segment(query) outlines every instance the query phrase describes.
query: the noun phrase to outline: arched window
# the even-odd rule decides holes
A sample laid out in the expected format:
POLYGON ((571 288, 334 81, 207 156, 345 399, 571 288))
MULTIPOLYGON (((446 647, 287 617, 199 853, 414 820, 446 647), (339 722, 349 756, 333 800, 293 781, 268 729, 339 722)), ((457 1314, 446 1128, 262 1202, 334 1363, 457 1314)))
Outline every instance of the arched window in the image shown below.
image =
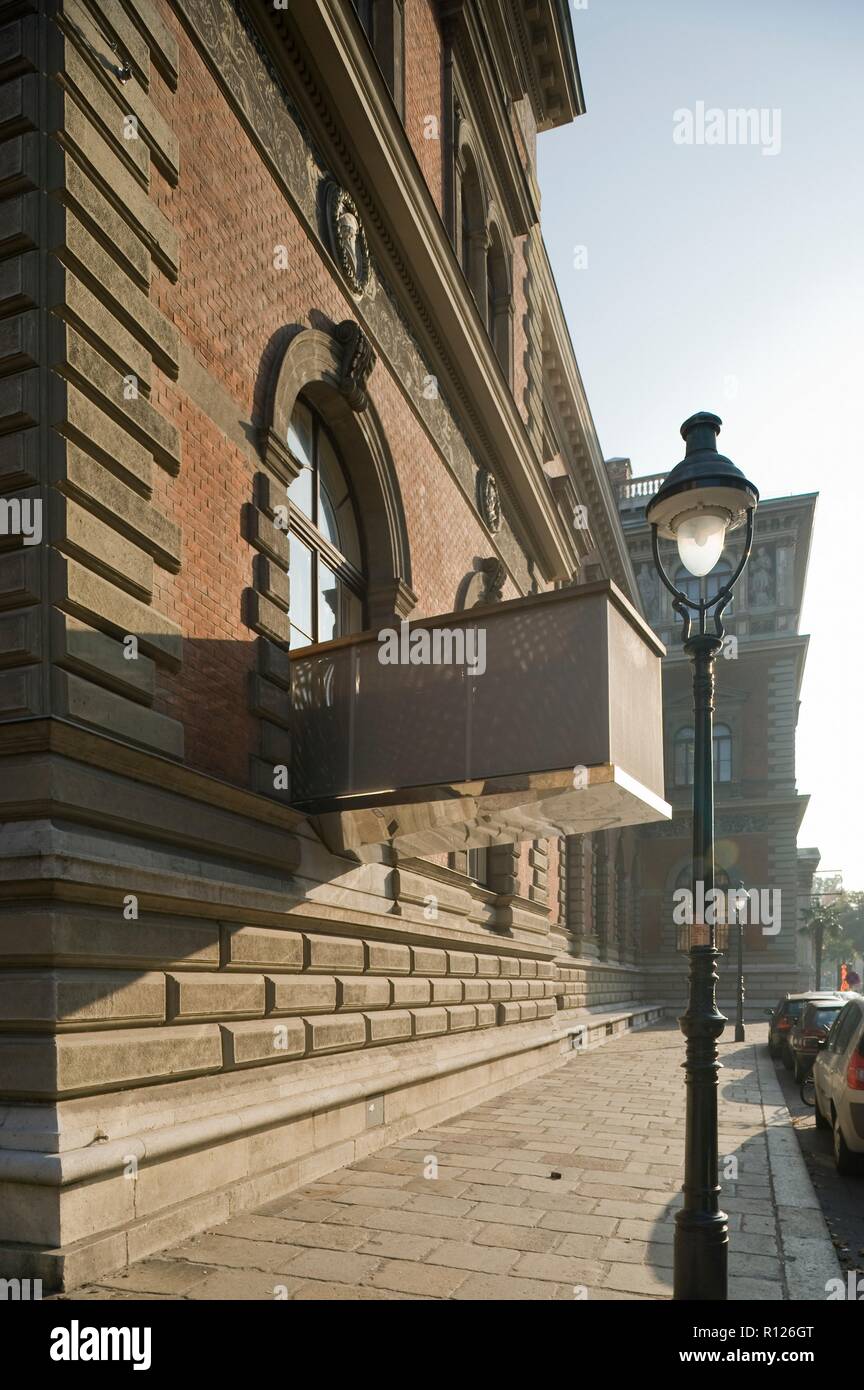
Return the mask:
POLYGON ((300 647, 362 630, 365 588, 359 531, 353 500, 342 463, 330 435, 320 416, 304 400, 298 400, 292 413, 288 433, 288 448, 301 469, 288 488, 289 505, 290 593, 291 648, 300 647))
MULTIPOLYGON (((716 594, 730 581, 732 574, 732 568, 728 561, 722 558, 705 579, 706 591, 706 598, 716 594)), ((731 616, 734 606, 734 598, 724 607, 724 616, 731 616)))
POLYGON ((509 381, 511 356, 511 276, 509 260, 498 228, 493 224, 490 230, 489 243, 486 255, 486 305, 487 327, 494 352, 509 381))
MULTIPOLYGON (((673 782, 676 787, 692 785, 694 776, 694 730, 691 725, 678 729, 673 742, 673 782)), ((713 733, 714 782, 728 782, 732 780, 732 732, 726 724, 716 724, 713 733)))
POLYGON ((459 173, 460 214, 459 219, 460 243, 458 249, 461 266, 482 315, 486 317, 487 281, 486 251, 487 247, 486 216, 486 202, 477 164, 470 148, 464 146, 460 152, 459 173))
POLYGON ((730 782, 732 778, 732 738, 731 731, 726 724, 715 724, 713 735, 714 777, 715 782, 730 782))
MULTIPOLYGON (((675 586, 694 602, 709 598, 717 594, 732 576, 732 569, 727 561, 721 559, 708 576, 701 579, 693 575, 683 566, 679 567, 675 576, 675 586)), ((732 615, 733 601, 724 608, 724 616, 732 615)))

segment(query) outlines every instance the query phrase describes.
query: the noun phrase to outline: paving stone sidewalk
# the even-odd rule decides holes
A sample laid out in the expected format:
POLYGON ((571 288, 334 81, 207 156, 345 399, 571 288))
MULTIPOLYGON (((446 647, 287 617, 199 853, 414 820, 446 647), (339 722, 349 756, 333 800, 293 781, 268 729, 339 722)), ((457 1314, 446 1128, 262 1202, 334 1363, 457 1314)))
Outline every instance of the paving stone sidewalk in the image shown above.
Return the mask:
MULTIPOLYGON (((305 1187, 254 1214, 247 1214, 67 1296, 73 1299, 303 1300, 308 1299, 611 1300, 671 1298, 673 1216, 680 1203, 684 1119, 683 1040, 675 1024, 668 1022, 617 1039, 428 1131, 420 1132, 305 1187)), ((744 1300, 824 1299, 826 1279, 838 1277, 839 1267, 765 1046, 766 1024, 753 1024, 746 1043, 721 1045, 720 1171, 725 1173, 723 1205, 730 1218, 730 1298, 744 1300)))

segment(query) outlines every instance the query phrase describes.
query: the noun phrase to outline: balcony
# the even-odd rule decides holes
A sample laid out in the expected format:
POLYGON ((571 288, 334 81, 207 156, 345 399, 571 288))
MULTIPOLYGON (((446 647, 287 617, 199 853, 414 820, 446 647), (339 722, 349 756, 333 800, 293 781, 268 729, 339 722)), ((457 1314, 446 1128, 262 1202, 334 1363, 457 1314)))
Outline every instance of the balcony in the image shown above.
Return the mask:
POLYGON ((296 808, 314 818, 324 841, 337 853, 391 841, 401 853, 429 854, 666 819, 672 814, 663 797, 660 657, 665 649, 615 586, 605 581, 414 622, 393 633, 388 653, 375 631, 305 648, 292 655, 294 728, 293 799, 296 808))

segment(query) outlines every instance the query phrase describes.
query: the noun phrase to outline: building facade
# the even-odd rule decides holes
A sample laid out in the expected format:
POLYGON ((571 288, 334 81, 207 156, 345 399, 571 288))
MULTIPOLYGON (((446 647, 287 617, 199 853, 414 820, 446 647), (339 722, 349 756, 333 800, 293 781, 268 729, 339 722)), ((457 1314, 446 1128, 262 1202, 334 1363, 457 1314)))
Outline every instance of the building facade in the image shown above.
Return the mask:
MULTIPOLYGON (((758 890, 744 928, 745 1016, 756 1018, 786 992, 810 987, 809 944, 800 931, 819 859, 819 850, 798 850, 798 831, 809 799, 796 788, 795 735, 808 638, 799 631, 816 499, 814 494, 760 500, 756 515, 751 559, 722 618, 728 636, 717 662, 714 725, 715 856, 718 888, 758 890)), ((693 773, 692 665, 681 649, 680 622, 655 570, 644 507, 665 476, 633 477, 629 459, 608 460, 645 615, 668 649, 663 664, 664 751, 666 794, 674 812, 671 822, 644 827, 639 834, 642 939, 646 973, 660 997, 684 1001, 687 966, 674 916, 675 889, 690 886, 691 812, 693 773)), ((737 999, 737 944, 733 925, 731 948, 719 963, 719 999, 724 1012, 734 1015, 737 999)), ((707 598, 732 574, 740 558, 744 533, 736 533, 714 570, 703 582, 707 598)), ((690 598, 700 598, 699 582, 681 567, 674 544, 660 543, 665 570, 690 598)))
POLYGON ((295 6, 221 0, 19 0, 0 6, 0 503, 0 722, 3 902, 0 906, 0 1273, 70 1287, 246 1209, 562 1061, 572 1045, 643 1021, 655 1011, 639 945, 636 824, 664 818, 659 643, 637 610, 639 591, 542 240, 536 169, 537 135, 581 114, 583 103, 567 8, 551 0, 317 0, 295 6), (385 664, 382 633, 400 654, 385 664))

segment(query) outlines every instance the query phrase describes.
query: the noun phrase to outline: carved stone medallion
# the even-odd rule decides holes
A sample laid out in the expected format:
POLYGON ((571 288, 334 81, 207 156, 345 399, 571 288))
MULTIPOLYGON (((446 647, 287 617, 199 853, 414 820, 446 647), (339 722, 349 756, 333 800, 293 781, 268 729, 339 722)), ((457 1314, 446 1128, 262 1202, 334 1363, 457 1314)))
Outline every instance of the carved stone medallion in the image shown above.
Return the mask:
POLYGON ((327 230, 332 251, 354 293, 361 294, 369 283, 371 267, 367 240, 357 207, 350 195, 334 181, 328 180, 326 191, 326 214, 327 230))
POLYGON ((481 469, 478 474, 478 501, 480 513, 488 528, 494 534, 500 529, 501 521, 501 508, 497 482, 493 474, 488 469, 481 469))

